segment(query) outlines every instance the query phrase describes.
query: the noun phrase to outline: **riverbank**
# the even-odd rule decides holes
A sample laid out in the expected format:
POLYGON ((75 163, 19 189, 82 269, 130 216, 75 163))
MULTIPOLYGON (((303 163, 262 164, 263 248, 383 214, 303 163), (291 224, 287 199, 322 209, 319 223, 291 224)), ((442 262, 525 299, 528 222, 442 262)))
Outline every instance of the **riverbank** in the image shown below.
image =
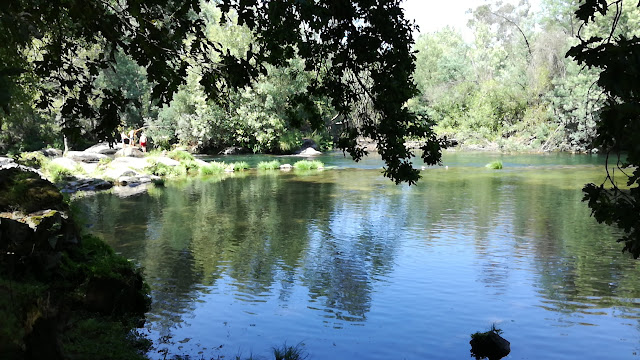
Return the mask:
MULTIPOLYGON (((145 191, 149 184, 161 185, 168 180, 196 176, 205 176, 249 170, 249 165, 245 162, 228 163, 220 161, 205 162, 185 150, 159 151, 143 153, 134 147, 124 149, 110 148, 104 144, 99 144, 84 151, 67 152, 63 157, 60 151, 46 150, 36 152, 22 153, 14 158, 0 157, 0 165, 14 164, 31 167, 41 175, 57 185, 63 194, 74 194, 78 192, 91 192, 111 190, 122 196, 129 196, 145 191)), ((321 170, 325 167, 320 161, 302 159, 291 164, 273 160, 257 164, 256 169, 263 171, 275 170, 288 171, 295 169, 306 170, 321 170)), ((303 153, 299 156, 313 156, 320 153, 303 153)))
POLYGON ((143 359, 150 344, 136 329, 144 324, 144 316, 150 305, 149 289, 143 280, 141 270, 122 256, 115 254, 112 248, 96 237, 83 234, 75 221, 71 210, 58 189, 33 169, 15 164, 0 167, 0 315, 3 320, 0 330, 0 359, 42 359, 143 359))

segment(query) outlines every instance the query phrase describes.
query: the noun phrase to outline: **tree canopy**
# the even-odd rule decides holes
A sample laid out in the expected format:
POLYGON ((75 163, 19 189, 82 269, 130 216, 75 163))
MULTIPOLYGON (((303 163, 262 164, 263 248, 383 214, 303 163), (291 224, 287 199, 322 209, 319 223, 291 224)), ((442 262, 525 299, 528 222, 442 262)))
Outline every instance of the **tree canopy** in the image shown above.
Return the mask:
MULTIPOLYGON (((640 7, 640 3, 632 4, 620 0, 609 3, 603 0, 584 0, 576 12, 577 17, 584 23, 578 35, 581 42, 570 49, 567 55, 573 57, 578 63, 591 68, 597 68, 601 70, 597 83, 603 90, 606 98, 599 115, 595 145, 606 150, 611 164, 607 164, 607 177, 601 185, 589 184, 584 188, 585 198, 598 221, 616 225, 624 231, 624 236, 619 240, 625 243, 624 250, 628 251, 637 259, 640 255, 640 66, 640 37, 635 35, 629 38, 621 35, 616 36, 616 28, 628 22, 620 20, 631 15, 631 9, 640 7), (590 35, 582 37, 582 30, 588 32, 591 25, 598 26, 598 20, 603 20, 609 31, 606 36, 590 35)), ((631 24, 638 24, 637 17, 631 24)))
POLYGON ((99 138, 114 140, 127 105, 141 100, 119 89, 107 87, 98 88, 95 81, 102 70, 115 68, 119 51, 146 69, 146 77, 151 87, 151 100, 166 104, 185 82, 193 64, 197 64, 201 75, 200 84, 210 99, 224 107, 231 90, 245 87, 260 75, 267 74, 267 65, 281 66, 297 56, 304 60, 304 69, 316 74, 303 93, 291 99, 293 106, 306 109, 311 127, 321 126, 310 96, 326 95, 344 124, 339 146, 358 160, 367 152, 355 140, 361 135, 376 141, 378 150, 386 164, 385 175, 396 181, 416 182, 420 172, 411 166, 412 152, 403 145, 409 135, 426 139, 421 157, 430 165, 440 161, 440 149, 446 143, 436 138, 428 121, 411 113, 404 105, 417 91, 412 79, 415 58, 412 49, 412 23, 405 18, 399 0, 317 1, 220 1, 218 5, 225 15, 220 21, 228 21, 232 9, 237 15, 238 23, 252 30, 256 39, 244 53, 236 54, 206 36, 201 0, 172 1, 160 0, 83 1, 77 0, 9 0, 0 5, 0 23, 5 30, 0 36, 2 47, 0 54, 0 105, 5 115, 10 113, 21 93, 29 93, 40 109, 58 111, 63 130, 68 137, 80 136, 79 124, 82 119, 97 119, 94 131, 99 138))

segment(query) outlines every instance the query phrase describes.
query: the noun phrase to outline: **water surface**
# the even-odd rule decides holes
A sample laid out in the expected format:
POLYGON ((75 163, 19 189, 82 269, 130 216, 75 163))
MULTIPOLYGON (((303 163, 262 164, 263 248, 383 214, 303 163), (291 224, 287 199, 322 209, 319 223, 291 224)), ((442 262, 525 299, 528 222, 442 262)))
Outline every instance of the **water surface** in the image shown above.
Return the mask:
MULTIPOLYGON (((443 167, 426 168, 418 186, 395 185, 380 175, 381 162, 374 157, 357 164, 333 153, 321 159, 334 169, 319 172, 289 173, 252 171, 225 176, 173 182, 144 194, 124 199, 105 193, 75 201, 86 215, 88 230, 101 236, 119 252, 143 266, 152 289, 153 305, 145 331, 154 342, 153 359, 189 354, 196 358, 240 357, 268 358, 273 346, 301 343, 312 359, 468 359, 470 333, 488 330, 494 322, 513 347, 509 359, 626 359, 636 357, 640 346, 640 291, 638 263, 621 252, 614 229, 595 223, 582 199, 581 187, 587 182, 601 182, 603 158, 595 156, 561 155, 515 155, 446 153, 443 167), (496 172, 484 168, 484 163, 501 158, 506 168, 496 172)), ((226 157, 226 161, 249 161, 253 166, 266 157, 226 157)), ((295 158, 279 158, 284 162, 294 162, 295 158)))

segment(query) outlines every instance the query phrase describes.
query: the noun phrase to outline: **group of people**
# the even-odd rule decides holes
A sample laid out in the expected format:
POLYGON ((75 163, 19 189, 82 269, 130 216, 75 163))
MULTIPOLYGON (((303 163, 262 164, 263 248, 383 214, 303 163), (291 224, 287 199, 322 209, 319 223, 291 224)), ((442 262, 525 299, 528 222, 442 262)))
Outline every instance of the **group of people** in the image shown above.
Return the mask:
MULTIPOLYGON (((136 147, 136 134, 145 128, 141 128, 136 130, 132 129, 127 133, 123 130, 121 133, 122 143, 122 148, 132 147, 136 147)), ((146 133, 142 132, 139 138, 139 145, 143 152, 146 152, 147 144, 147 138, 146 133)))

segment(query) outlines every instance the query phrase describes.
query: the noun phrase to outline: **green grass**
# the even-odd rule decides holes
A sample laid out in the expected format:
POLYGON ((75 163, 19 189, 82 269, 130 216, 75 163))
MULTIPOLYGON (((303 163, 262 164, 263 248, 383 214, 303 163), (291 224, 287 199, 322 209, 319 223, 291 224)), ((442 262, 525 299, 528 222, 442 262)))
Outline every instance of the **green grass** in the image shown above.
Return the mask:
POLYGON ((501 161, 499 160, 498 160, 487 164, 485 167, 491 169, 498 170, 503 169, 503 165, 501 161))
POLYGON ((209 164, 200 168, 200 174, 203 175, 210 175, 224 173, 228 166, 223 162, 210 162, 209 164))
POLYGON ((293 165, 296 170, 311 170, 320 169, 324 168, 324 164, 321 162, 317 160, 309 161, 311 160, 302 160, 297 162, 293 165))
POLYGON ((47 163, 43 168, 44 173, 46 174, 48 179, 55 183, 58 182, 63 181, 73 176, 73 171, 68 169, 61 165, 52 163, 47 163))
POLYGON ((250 167, 248 163, 244 161, 240 162, 239 162, 231 164, 232 167, 234 171, 241 171, 249 169, 250 167))
POLYGON ((177 161, 190 160, 195 160, 195 159, 192 154, 186 151, 178 150, 174 150, 167 153, 167 157, 177 161))
POLYGON ((275 160, 271 161, 265 161, 258 163, 257 168, 259 170, 275 170, 279 169, 280 165, 279 161, 275 160))

